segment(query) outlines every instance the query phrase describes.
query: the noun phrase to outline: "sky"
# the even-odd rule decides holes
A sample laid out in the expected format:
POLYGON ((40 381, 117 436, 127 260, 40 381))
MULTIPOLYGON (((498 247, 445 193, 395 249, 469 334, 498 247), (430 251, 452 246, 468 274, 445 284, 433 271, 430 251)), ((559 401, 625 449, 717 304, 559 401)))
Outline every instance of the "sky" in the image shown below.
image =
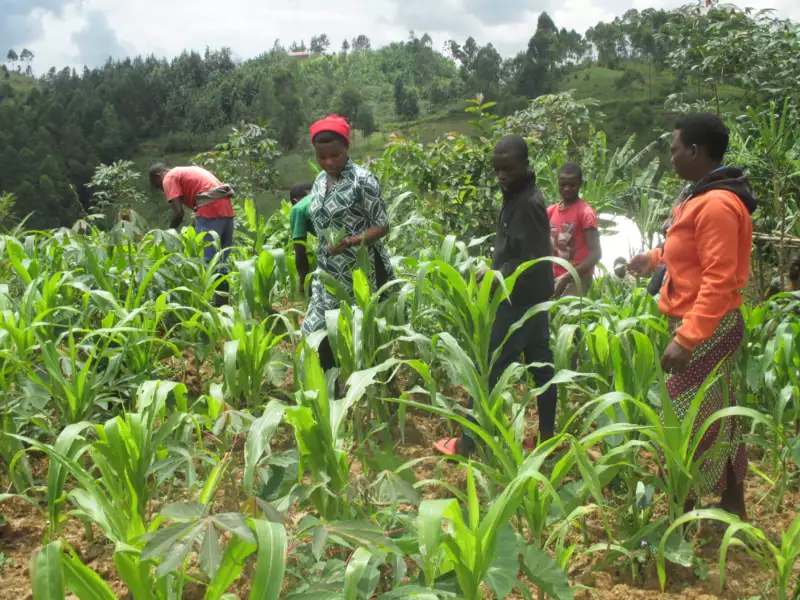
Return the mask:
MULTIPOLYGON (((108 58, 144 54, 172 57, 187 49, 230 47, 238 58, 247 59, 269 50, 277 39, 286 47, 293 41, 308 40, 312 35, 326 33, 337 49, 344 40, 365 33, 374 47, 406 38, 412 29, 420 36, 427 31, 438 48, 448 39, 463 40, 472 35, 479 44, 493 43, 503 55, 510 56, 525 48, 536 27, 537 15, 546 10, 558 26, 583 32, 598 22, 611 20, 631 8, 672 8, 692 0, 285 0, 42 0, 0 0, 0 51, 29 49, 35 54, 34 69, 39 74, 54 66, 99 66, 108 58)), ((800 0, 742 0, 746 6, 775 9, 779 16, 800 20, 800 0)))

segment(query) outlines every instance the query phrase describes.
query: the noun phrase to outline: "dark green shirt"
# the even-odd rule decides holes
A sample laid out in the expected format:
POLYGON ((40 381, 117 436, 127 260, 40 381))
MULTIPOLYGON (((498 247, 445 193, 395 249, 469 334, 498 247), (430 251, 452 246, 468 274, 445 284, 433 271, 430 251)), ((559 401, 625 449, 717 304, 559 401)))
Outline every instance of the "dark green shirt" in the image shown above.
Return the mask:
POLYGON ((313 224, 310 219, 310 208, 312 196, 308 195, 293 206, 290 211, 290 228, 293 240, 305 240, 308 234, 316 235, 313 224))

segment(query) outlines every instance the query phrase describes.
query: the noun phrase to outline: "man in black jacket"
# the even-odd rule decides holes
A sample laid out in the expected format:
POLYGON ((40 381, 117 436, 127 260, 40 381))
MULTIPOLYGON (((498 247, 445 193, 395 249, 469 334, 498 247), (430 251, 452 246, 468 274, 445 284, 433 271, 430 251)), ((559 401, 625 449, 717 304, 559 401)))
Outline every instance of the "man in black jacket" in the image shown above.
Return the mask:
MULTIPOLYGON (((492 268, 506 277, 511 276, 522 263, 552 255, 550 228, 543 197, 536 183, 536 176, 529 168, 528 146, 523 137, 509 136, 502 139, 494 149, 493 164, 503 195, 503 204, 499 218, 494 245, 492 268)), ((550 347, 549 314, 543 310, 532 317, 507 340, 498 359, 491 370, 489 385, 493 388, 507 367, 523 358, 525 364, 547 362, 546 366, 530 368, 537 387, 545 386, 554 377, 553 356, 550 347)), ((554 280, 552 263, 544 261, 527 269, 517 280, 509 301, 504 302, 498 309, 490 340, 489 355, 500 345, 512 326, 521 319, 532 306, 550 300, 554 292, 554 280)), ((540 439, 544 441, 554 435, 557 398, 557 388, 553 385, 539 395, 538 400, 540 439)), ((434 446, 442 453, 466 455, 474 451, 474 440, 463 433, 461 438, 442 440, 434 446)), ((485 269, 478 273, 479 282, 486 273, 485 269)), ((526 440, 526 447, 532 447, 535 442, 526 440)))

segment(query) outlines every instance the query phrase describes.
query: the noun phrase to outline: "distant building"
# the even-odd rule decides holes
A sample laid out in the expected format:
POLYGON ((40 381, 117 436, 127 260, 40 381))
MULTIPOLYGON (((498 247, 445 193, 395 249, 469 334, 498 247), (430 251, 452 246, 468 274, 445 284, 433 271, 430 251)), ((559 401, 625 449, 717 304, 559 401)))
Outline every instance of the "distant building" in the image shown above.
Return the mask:
POLYGON ((307 59, 311 57, 310 51, 297 51, 295 52, 287 52, 288 56, 295 59, 299 60, 303 60, 307 59))

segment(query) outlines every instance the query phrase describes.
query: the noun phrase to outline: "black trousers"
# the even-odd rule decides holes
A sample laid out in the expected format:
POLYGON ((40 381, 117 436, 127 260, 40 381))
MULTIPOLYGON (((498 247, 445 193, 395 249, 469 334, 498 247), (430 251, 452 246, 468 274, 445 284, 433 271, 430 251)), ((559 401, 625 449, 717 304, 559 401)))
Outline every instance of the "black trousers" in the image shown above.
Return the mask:
MULTIPOLYGON (((534 363, 549 363, 545 366, 529 368, 537 387, 543 386, 554 377, 553 356, 550 345, 549 315, 545 310, 527 320, 523 326, 515 331, 505 344, 490 373, 489 381, 490 389, 494 387, 506 368, 515 362, 534 363)), ((498 309, 491 334, 489 351, 490 357, 502 342, 512 325, 521 319, 531 306, 513 306, 508 303, 502 303, 498 309)), ((548 439, 554 435, 557 400, 557 387, 553 385, 538 396, 539 428, 541 439, 548 439)), ((461 445, 467 451, 474 449, 474 440, 464 432, 461 438, 461 445)), ((473 405, 473 399, 470 399, 470 409, 473 405)))

